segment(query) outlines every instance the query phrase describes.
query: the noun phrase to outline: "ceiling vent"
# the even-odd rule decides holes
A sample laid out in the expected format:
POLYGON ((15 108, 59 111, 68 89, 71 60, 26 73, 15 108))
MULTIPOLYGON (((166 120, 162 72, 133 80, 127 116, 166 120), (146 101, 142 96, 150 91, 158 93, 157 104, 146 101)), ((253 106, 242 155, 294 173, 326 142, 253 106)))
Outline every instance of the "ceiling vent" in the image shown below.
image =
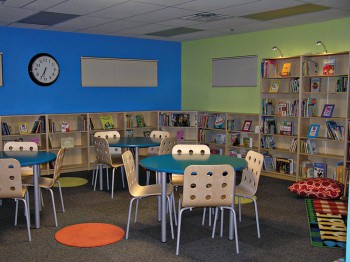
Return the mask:
POLYGON ((213 13, 207 12, 203 12, 192 15, 183 17, 181 19, 194 21, 203 22, 212 22, 216 21, 231 18, 228 16, 226 16, 213 13))

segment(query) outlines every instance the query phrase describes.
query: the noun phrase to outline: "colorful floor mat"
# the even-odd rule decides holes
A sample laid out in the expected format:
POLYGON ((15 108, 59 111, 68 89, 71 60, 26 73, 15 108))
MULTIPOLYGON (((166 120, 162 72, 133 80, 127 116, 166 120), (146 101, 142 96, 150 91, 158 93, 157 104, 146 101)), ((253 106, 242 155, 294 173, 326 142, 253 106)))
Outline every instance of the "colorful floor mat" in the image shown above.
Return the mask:
POLYGON ((313 246, 321 247, 342 248, 346 248, 346 232, 347 214, 348 206, 347 202, 328 200, 305 199, 308 216, 310 232, 311 242, 313 246))

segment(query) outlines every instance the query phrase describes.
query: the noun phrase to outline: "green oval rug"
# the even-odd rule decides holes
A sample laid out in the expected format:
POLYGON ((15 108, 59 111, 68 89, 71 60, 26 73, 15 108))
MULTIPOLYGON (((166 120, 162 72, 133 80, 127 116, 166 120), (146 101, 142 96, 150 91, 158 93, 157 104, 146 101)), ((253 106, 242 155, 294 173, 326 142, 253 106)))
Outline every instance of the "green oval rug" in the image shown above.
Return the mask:
MULTIPOLYGON (((84 185, 88 183, 88 180, 84 179, 85 178, 73 177, 60 177, 59 180, 62 188, 63 187, 75 187, 84 185)), ((53 186, 57 187, 58 185, 56 184, 53 186)))
MULTIPOLYGON (((252 202, 254 201, 248 198, 241 198, 241 204, 253 203, 252 202)), ((235 204, 238 204, 238 198, 236 195, 235 200, 235 204)), ((254 194, 253 198, 256 200, 257 198, 254 194)))

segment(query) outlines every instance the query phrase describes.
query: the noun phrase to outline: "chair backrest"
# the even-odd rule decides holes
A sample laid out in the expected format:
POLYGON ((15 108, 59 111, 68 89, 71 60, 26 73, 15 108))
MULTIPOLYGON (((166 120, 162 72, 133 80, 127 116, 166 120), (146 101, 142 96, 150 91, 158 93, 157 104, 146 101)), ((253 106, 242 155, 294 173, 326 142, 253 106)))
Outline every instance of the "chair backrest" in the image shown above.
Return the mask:
POLYGON ((53 186, 59 178, 61 174, 61 171, 63 163, 63 159, 65 154, 66 148, 61 148, 58 152, 56 158, 54 168, 54 172, 52 184, 51 186, 53 186))
MULTIPOLYGON (((118 131, 112 130, 114 131, 103 131, 97 132, 94 134, 94 138, 97 137, 102 137, 109 140, 110 142, 111 138, 113 140, 118 140, 116 139, 120 138, 120 134, 118 131)), ((113 156, 120 156, 122 153, 122 148, 120 147, 109 147, 110 154, 113 156)))
POLYGON ((136 170, 134 158, 132 153, 128 150, 122 154, 122 158, 124 166, 128 184, 129 193, 133 196, 137 195, 138 191, 139 193, 141 188, 143 188, 139 185, 136 173, 136 170))
POLYGON ((99 163, 104 164, 110 166, 112 165, 112 160, 111 155, 109 149, 109 144, 107 140, 105 138, 101 137, 94 137, 94 146, 96 153, 96 158, 99 163))
MULTIPOLYGON (((166 131, 162 131, 154 130, 155 131, 151 131, 150 136, 151 138, 155 138, 162 139, 170 137, 170 133, 166 131)), ((149 147, 148 150, 148 154, 153 155, 158 155, 159 153, 159 147, 149 147)))
POLYGON ((163 139, 162 139, 161 143, 159 147, 159 151, 158 153, 159 155, 168 154, 172 154, 172 150, 173 148, 177 143, 176 137, 168 137, 163 139))
POLYGON ((247 167, 243 170, 242 174, 242 178, 240 183, 239 186, 244 188, 252 194, 255 194, 258 188, 258 185, 261 172, 263 164, 263 159, 264 159, 263 155, 254 151, 250 150, 247 154, 245 158, 245 159, 248 163, 247 167))
POLYGON ((4 151, 38 151, 38 145, 34 142, 19 142, 9 141, 11 142, 7 142, 4 146, 4 151))
POLYGON ((210 149, 207 145, 199 144, 179 144, 175 146, 174 146, 172 150, 172 154, 175 155, 190 154, 188 155, 197 154, 206 155, 210 155, 210 149))
MULTIPOLYGON (((23 142, 9 141, 11 142, 7 142, 4 146, 4 151, 38 151, 38 145, 34 142, 23 142)), ((33 170, 32 166, 25 166, 27 167, 23 167, 20 169, 24 172, 28 172, 31 173, 33 170)))
POLYGON ((15 159, 10 158, 8 159, 0 159, 0 199, 3 198, 23 198, 22 193, 21 167, 19 161, 15 159))
POLYGON ((235 184, 235 171, 232 166, 226 164, 224 165, 192 165, 187 167, 184 172, 184 177, 182 205, 184 207, 203 207, 226 206, 232 206, 233 195, 235 184))

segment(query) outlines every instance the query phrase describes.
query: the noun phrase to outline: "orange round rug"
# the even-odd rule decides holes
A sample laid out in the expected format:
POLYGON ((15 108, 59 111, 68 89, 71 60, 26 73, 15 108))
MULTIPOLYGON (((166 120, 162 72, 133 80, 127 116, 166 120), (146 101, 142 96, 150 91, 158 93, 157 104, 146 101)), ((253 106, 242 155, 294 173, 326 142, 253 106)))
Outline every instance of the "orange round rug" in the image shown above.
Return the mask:
POLYGON ((98 223, 82 223, 68 226, 60 230, 55 234, 55 238, 59 243, 70 246, 77 247, 95 247, 102 246, 114 243, 121 240, 125 235, 125 231, 121 228, 110 224, 98 223))

